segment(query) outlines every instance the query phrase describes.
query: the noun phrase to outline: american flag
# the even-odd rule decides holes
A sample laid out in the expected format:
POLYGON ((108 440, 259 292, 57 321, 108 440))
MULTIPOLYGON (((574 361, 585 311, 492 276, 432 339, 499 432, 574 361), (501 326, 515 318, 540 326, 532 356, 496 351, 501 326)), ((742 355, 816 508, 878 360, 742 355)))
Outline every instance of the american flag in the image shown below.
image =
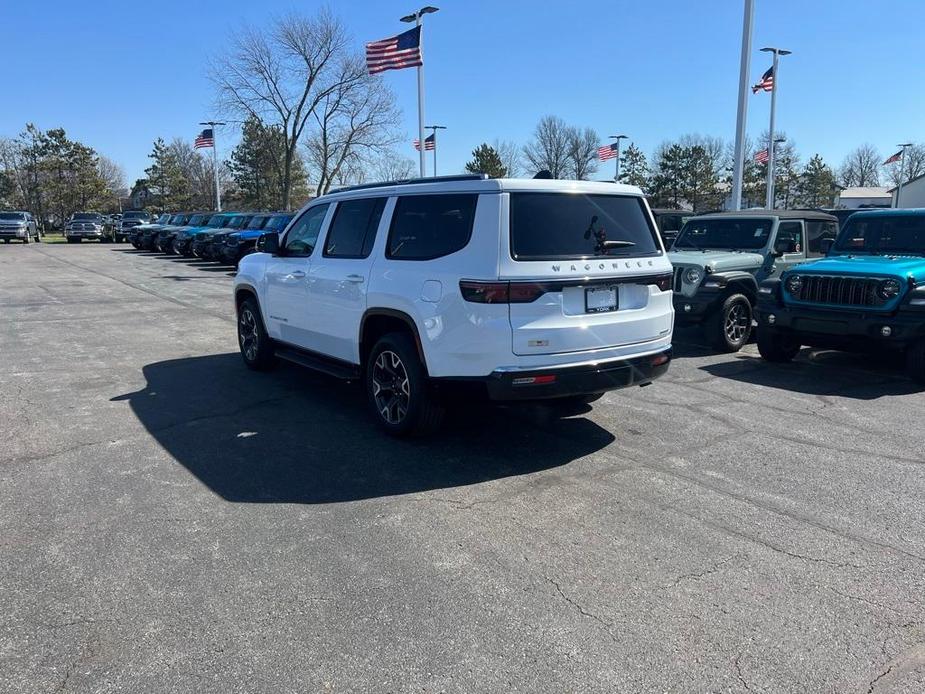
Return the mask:
POLYGON ((902 149, 887 159, 882 165, 888 165, 900 161, 902 157, 903 151, 902 149))
MULTIPOLYGON (((435 135, 426 136, 424 149, 427 151, 435 150, 436 146, 436 142, 435 135)), ((420 142, 418 138, 413 139, 413 145, 416 151, 420 151, 420 142)))
POLYGON ((754 159, 756 163, 762 164, 766 164, 769 159, 769 152, 767 148, 766 148, 759 151, 754 155, 754 159))
POLYGON ((760 81, 752 87, 753 95, 762 90, 767 92, 772 91, 774 87, 774 70, 772 65, 762 76, 760 81))
POLYGON ((210 127, 202 131, 196 138, 194 144, 194 148, 207 148, 214 147, 214 140, 213 131, 210 127))
POLYGON ((605 145, 598 148, 597 153, 600 161, 605 161, 616 157, 618 144, 614 143, 609 145, 605 145))
POLYGON ((401 69, 423 65, 420 43, 421 26, 415 28, 392 37, 372 42, 366 44, 366 60, 369 73, 373 74, 392 69, 401 69))

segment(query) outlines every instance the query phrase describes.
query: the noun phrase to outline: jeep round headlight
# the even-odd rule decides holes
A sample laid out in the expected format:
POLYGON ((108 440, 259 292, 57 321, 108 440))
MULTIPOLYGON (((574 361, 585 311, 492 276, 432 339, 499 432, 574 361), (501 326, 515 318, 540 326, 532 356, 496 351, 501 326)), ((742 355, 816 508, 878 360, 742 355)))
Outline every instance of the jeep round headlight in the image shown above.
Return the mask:
POLYGON ((786 285, 787 291, 791 294, 798 294, 802 288, 803 278, 799 275, 791 275, 787 280, 786 285))
POLYGON ((698 284, 702 278, 702 273, 700 269, 696 268, 689 268, 684 275, 684 279, 686 283, 693 284, 698 284))
POLYGON ((885 300, 891 299, 899 294, 901 290, 901 285, 899 281, 895 279, 887 279, 882 281, 881 281, 878 287, 878 295, 885 300))

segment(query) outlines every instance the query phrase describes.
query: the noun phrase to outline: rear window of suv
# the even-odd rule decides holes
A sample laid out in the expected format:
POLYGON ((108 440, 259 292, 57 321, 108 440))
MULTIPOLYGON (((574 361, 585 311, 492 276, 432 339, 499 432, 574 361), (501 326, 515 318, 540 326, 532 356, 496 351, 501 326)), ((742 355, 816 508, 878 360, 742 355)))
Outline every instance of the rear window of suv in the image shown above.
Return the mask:
POLYGON ((641 198, 633 196, 563 193, 510 193, 511 256, 516 260, 533 260, 654 255, 660 251, 641 198))
POLYGON ((428 260, 451 254, 460 250, 468 244, 472 231, 478 194, 446 194, 442 195, 431 195, 403 196, 398 199, 392 218, 387 244, 387 258, 399 260, 428 260))

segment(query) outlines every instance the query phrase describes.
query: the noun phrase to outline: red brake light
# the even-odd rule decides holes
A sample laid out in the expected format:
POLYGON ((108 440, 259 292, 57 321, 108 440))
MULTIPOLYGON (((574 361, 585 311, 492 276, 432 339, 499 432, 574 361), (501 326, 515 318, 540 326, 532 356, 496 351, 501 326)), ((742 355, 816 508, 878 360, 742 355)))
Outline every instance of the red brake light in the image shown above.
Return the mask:
POLYGON ((491 282, 469 281, 460 281, 460 290, 464 300, 477 303, 508 303, 509 297, 509 282, 491 282))
POLYGON ((529 303, 534 301, 549 290, 543 284, 537 283, 510 283, 510 303, 529 303))
POLYGON ((662 275, 659 275, 653 278, 656 285, 661 291, 667 291, 672 289, 672 284, 673 276, 670 272, 662 275))

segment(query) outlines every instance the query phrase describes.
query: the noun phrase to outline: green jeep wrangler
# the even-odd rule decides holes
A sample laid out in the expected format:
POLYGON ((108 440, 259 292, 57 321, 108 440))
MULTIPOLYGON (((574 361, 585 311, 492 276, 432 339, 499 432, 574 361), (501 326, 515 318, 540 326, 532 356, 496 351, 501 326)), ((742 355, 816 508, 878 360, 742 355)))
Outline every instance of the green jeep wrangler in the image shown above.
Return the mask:
POLYGON ((707 341, 719 351, 732 352, 740 350, 749 340, 753 324, 753 310, 758 298, 758 286, 765 279, 776 277, 790 267, 824 255, 824 248, 834 240, 838 231, 837 217, 822 212, 809 210, 747 210, 749 211, 713 213, 692 217, 684 224, 668 256, 674 268, 673 287, 677 326, 701 324, 707 341))

